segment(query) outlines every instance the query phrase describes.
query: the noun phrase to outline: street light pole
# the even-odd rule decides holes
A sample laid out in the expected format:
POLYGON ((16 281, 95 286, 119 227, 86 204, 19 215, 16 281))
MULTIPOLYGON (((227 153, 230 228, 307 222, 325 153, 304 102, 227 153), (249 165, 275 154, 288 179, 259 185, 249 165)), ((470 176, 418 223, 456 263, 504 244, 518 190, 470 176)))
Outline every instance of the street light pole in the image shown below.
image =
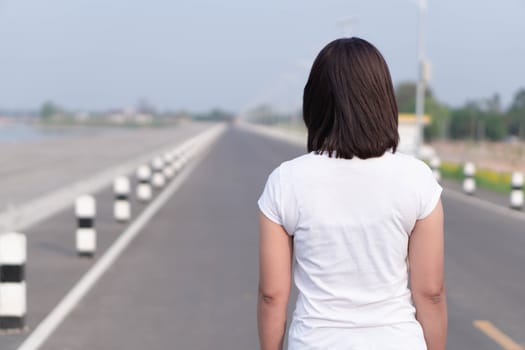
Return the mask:
POLYGON ((423 131, 424 123, 423 118, 424 114, 425 94, 426 85, 428 78, 428 65, 426 61, 425 48, 425 19, 427 11, 427 0, 418 0, 418 78, 416 92, 416 120, 417 128, 416 151, 416 155, 421 157, 421 149, 423 142, 424 133, 423 131))

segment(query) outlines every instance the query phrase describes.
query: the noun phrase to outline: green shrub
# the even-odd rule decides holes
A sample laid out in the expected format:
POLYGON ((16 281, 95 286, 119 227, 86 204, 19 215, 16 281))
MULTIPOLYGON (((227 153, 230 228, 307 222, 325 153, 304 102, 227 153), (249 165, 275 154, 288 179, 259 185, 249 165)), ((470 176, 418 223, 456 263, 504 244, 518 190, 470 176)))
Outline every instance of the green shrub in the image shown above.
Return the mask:
MULTIPOLYGON (((509 193, 511 185, 511 173, 505 172, 500 172, 490 169, 480 168, 482 169, 477 169, 475 177, 477 186, 502 193, 509 193)), ((443 161, 440 169, 443 177, 444 178, 459 180, 463 180, 463 164, 443 161)))

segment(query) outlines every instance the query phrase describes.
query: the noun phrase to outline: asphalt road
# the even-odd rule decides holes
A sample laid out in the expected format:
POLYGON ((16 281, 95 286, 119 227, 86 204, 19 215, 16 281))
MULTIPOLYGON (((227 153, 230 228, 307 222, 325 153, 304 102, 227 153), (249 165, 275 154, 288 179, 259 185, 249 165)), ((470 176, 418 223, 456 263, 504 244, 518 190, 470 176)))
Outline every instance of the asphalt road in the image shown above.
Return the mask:
MULTIPOLYGON (((232 127, 223 135, 186 182, 153 218, 149 224, 44 345, 44 349, 257 349, 255 310, 257 283, 257 215, 256 200, 270 171, 281 162, 304 152, 301 148, 232 127)), ((474 320, 488 320, 520 345, 525 345, 525 253, 525 219, 504 215, 481 206, 471 205, 445 189, 447 287, 449 307, 449 350, 493 350, 502 348, 473 325, 474 320)), ((63 213, 46 221, 30 241, 30 260, 39 259, 39 266, 29 266, 30 300, 30 324, 35 325, 79 277, 91 262, 77 259, 71 251, 73 222, 69 213, 63 213)), ((123 230, 108 217, 100 217, 100 224, 106 234, 105 247, 123 230)), ((15 349, 23 335, 0 335, 0 349, 15 349)), ((108 190, 99 194, 102 203, 111 201, 108 190)))

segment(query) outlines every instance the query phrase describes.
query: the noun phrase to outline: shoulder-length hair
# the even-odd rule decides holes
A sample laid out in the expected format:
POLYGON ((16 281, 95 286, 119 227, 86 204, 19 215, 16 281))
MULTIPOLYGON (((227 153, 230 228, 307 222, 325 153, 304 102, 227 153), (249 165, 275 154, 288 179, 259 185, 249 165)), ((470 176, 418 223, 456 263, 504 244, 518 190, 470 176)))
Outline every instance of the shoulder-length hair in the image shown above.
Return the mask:
POLYGON ((303 95, 303 116, 308 132, 308 152, 322 153, 327 152, 331 157, 334 152, 336 157, 350 159, 355 156, 364 159, 381 156, 388 150, 396 151, 399 142, 398 125, 398 110, 389 69, 381 53, 371 44, 365 40, 354 37, 335 40, 322 49, 313 64, 303 95))

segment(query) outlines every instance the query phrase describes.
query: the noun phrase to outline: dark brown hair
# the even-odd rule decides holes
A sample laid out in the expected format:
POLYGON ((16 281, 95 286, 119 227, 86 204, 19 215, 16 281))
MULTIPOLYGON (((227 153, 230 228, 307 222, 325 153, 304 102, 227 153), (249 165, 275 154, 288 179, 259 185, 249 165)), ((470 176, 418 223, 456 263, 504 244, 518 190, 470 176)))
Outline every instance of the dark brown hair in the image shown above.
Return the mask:
POLYGON ((336 157, 350 159, 356 156, 363 159, 382 156, 389 149, 395 152, 399 143, 398 126, 398 110, 391 78, 388 67, 381 53, 371 44, 365 40, 355 37, 335 40, 322 49, 313 64, 303 95, 303 116, 308 132, 308 151, 317 153, 328 152, 331 157, 334 152, 336 157))

